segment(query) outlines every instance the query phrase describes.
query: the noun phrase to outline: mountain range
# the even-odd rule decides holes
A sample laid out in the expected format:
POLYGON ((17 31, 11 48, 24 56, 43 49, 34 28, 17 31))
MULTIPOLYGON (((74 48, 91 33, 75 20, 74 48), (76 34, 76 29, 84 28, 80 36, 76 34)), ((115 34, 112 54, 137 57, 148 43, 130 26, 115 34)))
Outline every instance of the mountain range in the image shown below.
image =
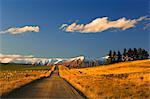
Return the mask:
POLYGON ((69 67, 75 66, 79 66, 82 67, 92 65, 92 66, 95 65, 99 65, 102 61, 99 59, 93 59, 88 57, 82 56, 75 57, 71 58, 36 58, 31 55, 27 56, 15 55, 6 55, 0 54, 0 63, 12 63, 25 64, 40 65, 54 65, 61 64, 65 65, 69 67))

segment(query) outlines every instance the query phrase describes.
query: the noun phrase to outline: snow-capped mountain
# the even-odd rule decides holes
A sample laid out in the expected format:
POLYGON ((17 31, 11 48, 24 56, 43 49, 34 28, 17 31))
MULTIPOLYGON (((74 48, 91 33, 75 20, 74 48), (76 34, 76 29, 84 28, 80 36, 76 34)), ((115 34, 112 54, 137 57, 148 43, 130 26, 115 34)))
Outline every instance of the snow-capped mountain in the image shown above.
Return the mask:
POLYGON ((26 56, 18 55, 6 55, 0 54, 0 63, 14 63, 25 64, 40 65, 51 65, 62 64, 69 67, 81 67, 90 66, 99 65, 100 61, 97 59, 87 57, 83 56, 81 56, 70 58, 36 58, 31 55, 26 56))
POLYGON ((84 60, 84 56, 82 56, 71 58, 36 58, 31 55, 27 56, 17 55, 6 55, 0 54, 0 63, 14 63, 27 64, 42 65, 50 65, 62 63, 66 62, 70 62, 79 60, 83 61, 84 60))
POLYGON ((93 66, 97 66, 101 64, 101 60, 93 58, 83 56, 79 56, 79 57, 72 58, 64 62, 63 65, 64 65, 71 68, 85 67, 93 66))

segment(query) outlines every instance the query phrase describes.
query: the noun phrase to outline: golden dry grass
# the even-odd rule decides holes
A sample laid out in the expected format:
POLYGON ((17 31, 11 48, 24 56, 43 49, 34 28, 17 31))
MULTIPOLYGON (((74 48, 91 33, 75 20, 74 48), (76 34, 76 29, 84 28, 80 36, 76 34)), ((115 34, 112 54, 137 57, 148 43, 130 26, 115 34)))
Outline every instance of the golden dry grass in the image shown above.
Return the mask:
POLYGON ((3 94, 10 92, 12 90, 20 87, 33 81, 34 80, 39 79, 43 77, 48 77, 53 70, 54 70, 54 66, 50 69, 52 70, 25 70, 17 71, 19 70, 15 71, 1 71, 0 74, 0 96, 3 94))
POLYGON ((146 99, 150 99, 150 60, 141 60, 139 61, 125 62, 108 65, 100 66, 91 68, 75 69, 69 69, 64 66, 59 66, 59 68, 60 76, 67 80, 69 82, 75 87, 85 94, 88 98, 93 99, 113 98, 125 98, 129 99, 134 98, 146 99))

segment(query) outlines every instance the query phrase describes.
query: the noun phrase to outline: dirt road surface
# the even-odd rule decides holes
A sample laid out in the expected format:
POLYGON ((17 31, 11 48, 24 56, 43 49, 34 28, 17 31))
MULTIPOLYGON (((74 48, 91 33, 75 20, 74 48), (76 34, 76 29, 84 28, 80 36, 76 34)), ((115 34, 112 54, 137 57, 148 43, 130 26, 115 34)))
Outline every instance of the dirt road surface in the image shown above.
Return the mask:
POLYGON ((57 67, 56 70, 52 73, 50 77, 41 79, 29 84, 25 86, 15 90, 7 94, 2 96, 1 98, 3 99, 14 98, 12 99, 17 98, 33 98, 31 99, 35 98, 54 99, 83 99, 83 95, 82 97, 73 87, 60 77, 59 78, 58 69, 57 67))

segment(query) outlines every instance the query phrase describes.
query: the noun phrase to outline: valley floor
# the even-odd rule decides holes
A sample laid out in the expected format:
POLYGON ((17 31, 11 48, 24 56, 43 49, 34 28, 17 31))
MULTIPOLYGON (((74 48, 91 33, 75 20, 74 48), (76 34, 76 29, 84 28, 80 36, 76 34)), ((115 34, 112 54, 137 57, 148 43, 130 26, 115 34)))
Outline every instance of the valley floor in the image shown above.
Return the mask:
POLYGON ((45 78, 37 80, 33 82, 22 87, 12 91, 7 94, 1 96, 3 97, 0 98, 5 99, 9 99, 7 98, 16 99, 86 99, 80 95, 73 87, 60 77, 59 77, 58 73, 58 69, 56 67, 53 72, 52 72, 50 77, 45 78))
POLYGON ((9 92, 13 90, 29 83, 35 80, 40 79, 40 78, 49 76, 52 71, 53 71, 54 67, 46 67, 42 66, 44 67, 39 66, 37 67, 38 66, 19 65, 15 64, 15 65, 10 64, 6 65, 1 64, 0 67, 0 96, 9 92))

